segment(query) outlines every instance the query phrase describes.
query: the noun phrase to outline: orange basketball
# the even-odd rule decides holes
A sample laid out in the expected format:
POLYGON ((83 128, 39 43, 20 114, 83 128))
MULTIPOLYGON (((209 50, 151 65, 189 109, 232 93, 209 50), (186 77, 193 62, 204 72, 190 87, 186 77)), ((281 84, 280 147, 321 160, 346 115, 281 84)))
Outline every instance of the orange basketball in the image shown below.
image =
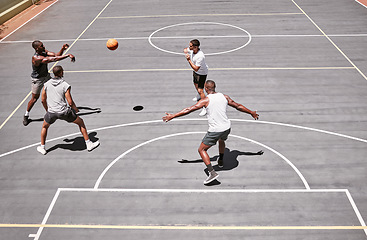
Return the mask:
POLYGON ((115 39, 109 39, 106 44, 107 48, 111 50, 116 50, 118 47, 118 41, 115 39))

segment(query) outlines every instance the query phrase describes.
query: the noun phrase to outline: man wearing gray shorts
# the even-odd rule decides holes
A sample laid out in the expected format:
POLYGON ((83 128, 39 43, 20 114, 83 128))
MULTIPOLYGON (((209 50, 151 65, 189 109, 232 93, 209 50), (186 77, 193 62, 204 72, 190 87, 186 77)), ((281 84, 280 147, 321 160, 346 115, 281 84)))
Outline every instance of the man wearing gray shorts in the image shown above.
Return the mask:
POLYGON ((50 80, 44 84, 44 88, 42 92, 42 103, 46 111, 47 111, 44 117, 44 120, 41 132, 41 145, 37 147, 37 151, 44 155, 47 153, 45 145, 48 129, 54 122, 58 119, 64 120, 70 123, 74 123, 78 125, 81 132, 84 138, 88 152, 92 150, 100 145, 99 141, 93 142, 90 141, 83 119, 75 114, 79 111, 74 102, 71 95, 71 87, 68 83, 63 80, 63 68, 60 66, 54 66, 53 71, 55 77, 50 80))
POLYGON ((31 99, 28 103, 26 112, 23 118, 23 125, 26 126, 30 123, 29 113, 39 97, 44 84, 44 83, 48 81, 51 77, 48 71, 48 62, 55 62, 70 57, 72 62, 74 62, 75 58, 72 54, 62 55, 63 53, 69 46, 68 44, 64 44, 59 52, 55 54, 55 53, 46 50, 42 42, 38 40, 32 42, 32 46, 35 50, 35 53, 32 58, 32 70, 31 77, 32 81, 31 86, 32 95, 31 99))
POLYGON ((205 107, 207 112, 207 116, 209 127, 207 134, 204 137, 199 147, 198 151, 209 172, 209 176, 204 182, 205 185, 217 179, 218 175, 211 164, 209 154, 208 156, 207 150, 212 146, 219 142, 219 155, 218 166, 223 168, 223 159, 225 147, 225 143, 231 130, 231 123, 227 116, 226 111, 228 105, 242 112, 249 113, 256 121, 259 116, 256 111, 252 111, 240 104, 235 102, 228 96, 215 91, 216 86, 214 81, 208 79, 205 84, 205 91, 207 92, 207 96, 199 101, 194 105, 174 114, 167 113, 162 119, 167 122, 174 118, 186 115, 201 108, 205 107))

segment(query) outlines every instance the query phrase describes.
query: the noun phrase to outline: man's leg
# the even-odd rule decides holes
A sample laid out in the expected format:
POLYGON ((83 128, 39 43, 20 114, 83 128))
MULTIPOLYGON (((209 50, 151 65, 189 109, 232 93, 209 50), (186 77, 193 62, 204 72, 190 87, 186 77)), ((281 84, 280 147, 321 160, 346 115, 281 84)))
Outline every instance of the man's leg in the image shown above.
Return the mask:
POLYGON ((83 119, 78 116, 77 116, 76 120, 73 122, 79 126, 80 132, 81 132, 86 143, 87 150, 90 151, 91 151, 100 145, 99 141, 94 142, 90 141, 85 124, 84 123, 83 119))
POLYGON ((23 125, 26 126, 30 123, 29 117, 29 113, 40 96, 40 94, 36 94, 32 93, 32 96, 29 102, 28 103, 26 112, 23 119, 23 125))
POLYGON ((209 174, 208 178, 204 181, 204 184, 207 184, 215 180, 218 176, 218 175, 214 170, 211 164, 209 154, 208 156, 207 150, 212 146, 207 145, 203 143, 200 144, 198 151, 202 159, 207 167, 209 174))
POLYGON ((50 124, 45 121, 44 120, 43 125, 41 131, 41 146, 39 146, 37 147, 37 151, 44 155, 48 152, 46 150, 45 147, 45 143, 47 135, 48 129, 50 126, 50 124))
POLYGON ((218 143, 220 144, 218 145, 219 153, 218 165, 221 169, 223 166, 223 159, 225 148, 225 141, 221 139, 219 139, 218 143))
POLYGON ((73 122, 78 125, 81 133, 82 133, 84 140, 87 141, 89 140, 89 138, 86 127, 84 123, 83 119, 78 116, 77 116, 76 120, 73 122))

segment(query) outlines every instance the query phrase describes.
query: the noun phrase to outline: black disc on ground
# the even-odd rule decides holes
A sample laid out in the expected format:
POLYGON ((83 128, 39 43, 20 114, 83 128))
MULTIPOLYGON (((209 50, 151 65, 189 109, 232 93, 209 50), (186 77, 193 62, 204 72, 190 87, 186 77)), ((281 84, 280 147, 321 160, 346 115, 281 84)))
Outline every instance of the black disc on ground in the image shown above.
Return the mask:
POLYGON ((132 108, 134 109, 132 110, 137 111, 141 111, 144 107, 139 105, 132 108))

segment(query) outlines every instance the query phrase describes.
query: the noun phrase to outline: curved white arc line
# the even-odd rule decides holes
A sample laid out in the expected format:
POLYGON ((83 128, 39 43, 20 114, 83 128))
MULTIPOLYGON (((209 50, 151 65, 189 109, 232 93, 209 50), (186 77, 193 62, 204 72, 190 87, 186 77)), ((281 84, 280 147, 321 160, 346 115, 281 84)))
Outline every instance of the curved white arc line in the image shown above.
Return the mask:
POLYGON ((230 134, 230 136, 245 140, 256 144, 264 147, 271 151, 277 155, 281 158, 289 165, 293 168, 293 169, 298 175, 302 181, 304 185, 307 190, 311 190, 308 183, 302 174, 294 164, 283 155, 275 150, 271 148, 266 145, 261 143, 254 140, 239 136, 230 134))
POLYGON ((245 44, 237 48, 227 51, 220 52, 214 53, 206 53, 205 55, 209 56, 212 55, 216 55, 228 53, 235 51, 236 51, 245 47, 251 42, 252 38, 250 33, 244 29, 240 28, 240 27, 229 24, 214 22, 191 22, 187 23, 183 23, 166 26, 159 29, 150 34, 149 38, 148 36, 148 41, 150 44, 150 45, 159 50, 167 53, 179 55, 184 55, 184 53, 181 53, 170 51, 160 48, 154 44, 153 43, 151 40, 154 34, 165 29, 173 27, 185 25, 200 24, 210 24, 226 26, 235 28, 246 33, 248 35, 249 39, 245 44))
MULTIPOLYGON (((273 122, 257 120, 235 119, 229 119, 232 121, 258 123, 275 125, 289 127, 313 131, 327 134, 341 137, 362 142, 367 143, 367 140, 355 137, 324 130, 290 124, 273 122)), ((132 126, 142 124, 156 123, 163 122, 162 120, 147 120, 149 121, 144 121, 115 125, 104 127, 97 128, 88 130, 88 132, 117 128, 119 127, 132 126)), ((35 143, 30 145, 13 150, 2 154, 0 154, 0 158, 29 148, 35 146, 40 143, 35 143)), ((171 121, 208 121, 204 118, 187 118, 185 119, 175 119, 171 121)), ((66 135, 48 140, 46 141, 47 143, 67 137, 74 136, 80 134, 80 132, 66 135)))
MULTIPOLYGON (((133 147, 126 151, 111 162, 104 170, 100 175, 95 184, 94 189, 98 189, 99 186, 103 178, 107 172, 111 169, 114 164, 125 156, 129 153, 140 147, 153 142, 156 141, 167 138, 177 136, 193 134, 204 134, 207 132, 183 132, 181 133, 176 133, 158 137, 144 142, 133 147)), ((254 143, 263 147, 269 150, 277 155, 281 158, 292 167, 292 168, 298 175, 302 181, 305 186, 306 190, 310 190, 309 184, 307 182, 300 171, 296 168, 292 162, 288 160, 285 156, 273 149, 264 144, 258 142, 254 140, 239 136, 230 134, 229 136, 237 138, 254 143)))
POLYGON ((337 136, 354 140, 362 142, 367 143, 367 140, 355 137, 337 133, 325 130, 322 130, 314 128, 301 126, 297 125, 282 123, 273 122, 265 121, 254 120, 236 119, 231 119, 231 121, 249 122, 258 123, 268 124, 282 126, 297 128, 307 130, 323 133, 331 135, 337 136))
POLYGON ((129 153, 138 148, 145 145, 155 141, 170 137, 184 135, 195 134, 199 133, 202 134, 206 132, 185 132, 183 133, 179 133, 171 134, 163 136, 158 137, 147 141, 137 145, 124 152, 124 153, 119 156, 108 165, 100 175, 95 184, 94 189, 98 189, 99 186, 104 176, 111 167, 119 160, 129 153))

